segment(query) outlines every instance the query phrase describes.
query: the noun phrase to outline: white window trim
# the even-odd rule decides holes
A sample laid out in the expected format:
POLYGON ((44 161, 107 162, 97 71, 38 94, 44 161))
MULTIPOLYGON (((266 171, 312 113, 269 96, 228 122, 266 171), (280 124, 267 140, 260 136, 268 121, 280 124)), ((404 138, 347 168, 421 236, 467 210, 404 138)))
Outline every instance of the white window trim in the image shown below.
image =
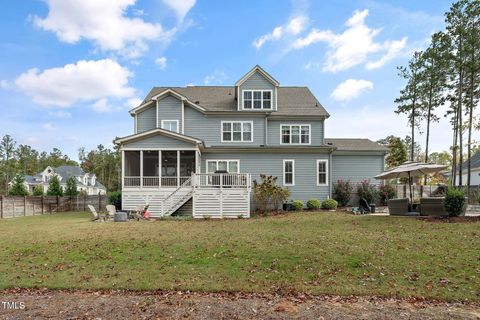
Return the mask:
POLYGON ((215 172, 210 172, 208 171, 209 165, 209 163, 213 162, 217 162, 216 166, 217 168, 216 172, 218 170, 218 162, 225 161, 227 162, 227 170, 229 166, 229 162, 236 162, 237 164, 237 174, 240 173, 240 160, 236 159, 212 159, 210 160, 206 160, 206 165, 205 172, 208 173, 213 173, 215 172))
POLYGON ((283 185, 286 186, 295 186, 295 160, 291 159, 286 159, 284 160, 283 161, 283 185), (285 166, 286 162, 292 162, 292 184, 286 183, 286 175, 285 166))
POLYGON ((253 142, 254 138, 253 139, 254 132, 253 121, 221 121, 221 142, 224 143, 249 143, 253 142), (238 141, 234 141, 233 138, 233 123, 241 123, 241 138, 242 140, 238 141), (224 130, 223 131, 224 125, 223 127, 224 123, 231 123, 232 129, 232 137, 231 135, 232 140, 224 140, 223 136, 224 130), (243 127, 244 123, 249 123, 251 128, 251 139, 249 140, 243 140, 243 135, 244 132, 243 127))
MULTIPOLYGON (((171 119, 172 120, 166 119, 165 120, 161 120, 161 129, 167 130, 169 129, 165 129, 164 124, 166 122, 176 122, 177 128, 177 130, 175 131, 171 131, 173 132, 179 133, 179 128, 180 130, 179 124, 179 120, 171 119)), ((168 130, 170 131, 172 130, 168 130)))
MULTIPOLYGON (((300 124, 294 123, 296 124, 291 124, 283 123, 285 124, 280 124, 280 130, 279 134, 280 140, 280 145, 311 145, 312 139, 312 137, 311 124, 300 124), (282 134, 282 127, 284 126, 289 126, 290 128, 290 137, 292 132, 291 127, 294 126, 300 126, 300 132, 299 143, 291 143, 293 142, 287 143, 283 143, 282 134), (307 143, 301 143, 301 126, 308 126, 309 128, 309 142, 307 143)), ((291 138, 290 141, 292 140, 291 138)))
POLYGON ((317 186, 328 186, 329 184, 329 163, 328 159, 320 159, 315 163, 317 163, 316 168, 316 180, 317 186), (326 172, 326 183, 324 184, 320 184, 319 181, 319 163, 325 163, 326 172))
POLYGON ((241 95, 242 93, 241 99, 242 97, 242 110, 256 111, 269 110, 276 110, 273 106, 273 90, 259 90, 251 89, 253 90, 248 89, 250 90, 242 90, 241 95), (253 107, 254 103, 253 94, 254 91, 257 91, 261 92, 261 107, 260 109, 256 109, 253 107), (250 108, 245 108, 245 105, 244 92, 251 92, 252 96, 252 107, 250 108), (265 92, 270 92, 270 108, 264 108, 263 105, 263 93, 265 92))

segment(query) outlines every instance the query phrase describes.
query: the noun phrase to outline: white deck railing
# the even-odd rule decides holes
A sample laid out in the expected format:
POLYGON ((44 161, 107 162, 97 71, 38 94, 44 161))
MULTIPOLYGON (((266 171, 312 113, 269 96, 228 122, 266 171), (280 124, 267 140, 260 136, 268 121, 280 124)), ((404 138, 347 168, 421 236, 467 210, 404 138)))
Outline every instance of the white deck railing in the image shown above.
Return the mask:
POLYGON ((250 174, 246 173, 242 173, 236 174, 231 173, 219 174, 211 173, 205 174, 203 173, 193 174, 192 186, 199 188, 205 187, 228 188, 251 188, 251 178, 250 174))
POLYGON ((148 176, 124 176, 124 187, 129 188, 147 188, 170 187, 177 187, 181 185, 191 177, 189 176, 184 176, 176 177, 178 176, 168 177, 148 176))

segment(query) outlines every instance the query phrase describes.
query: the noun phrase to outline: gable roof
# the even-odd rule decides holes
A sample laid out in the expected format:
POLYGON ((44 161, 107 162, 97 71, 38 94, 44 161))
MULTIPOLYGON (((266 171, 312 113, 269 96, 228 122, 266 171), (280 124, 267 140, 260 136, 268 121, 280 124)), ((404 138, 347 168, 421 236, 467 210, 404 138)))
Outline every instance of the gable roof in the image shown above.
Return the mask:
POLYGON ((193 137, 181 134, 167 130, 159 128, 155 128, 141 133, 130 135, 125 137, 119 138, 114 141, 115 144, 121 144, 146 137, 153 136, 158 134, 167 136, 175 139, 184 141, 196 144, 202 144, 203 141, 193 137))
POLYGON ((337 151, 381 151, 386 153, 389 149, 383 146, 378 143, 368 139, 356 138, 325 138, 325 143, 330 144, 337 148, 337 151))
POLYGON ((258 72, 265 78, 275 86, 279 86, 280 85, 278 81, 275 79, 262 68, 258 65, 257 65, 254 67, 241 78, 235 83, 235 86, 239 86, 244 82, 252 75, 256 72, 258 72))
MULTIPOLYGON (((142 103, 143 106, 154 97, 168 90, 172 90, 181 95, 186 97, 190 101, 204 108, 208 112, 234 112, 238 113, 237 106, 237 101, 235 97, 235 86, 188 86, 186 87, 155 87, 150 91, 145 99, 142 103)), ((277 90, 277 111, 271 113, 272 115, 287 116, 316 116, 329 117, 328 113, 307 87, 288 87, 280 86, 277 90)))
MULTIPOLYGON (((470 161, 471 165, 471 169, 478 168, 480 168, 480 151, 471 156, 470 161)), ((466 171, 468 168, 468 159, 462 163, 462 170, 466 171)), ((459 169, 460 168, 457 168, 457 172, 459 169)))

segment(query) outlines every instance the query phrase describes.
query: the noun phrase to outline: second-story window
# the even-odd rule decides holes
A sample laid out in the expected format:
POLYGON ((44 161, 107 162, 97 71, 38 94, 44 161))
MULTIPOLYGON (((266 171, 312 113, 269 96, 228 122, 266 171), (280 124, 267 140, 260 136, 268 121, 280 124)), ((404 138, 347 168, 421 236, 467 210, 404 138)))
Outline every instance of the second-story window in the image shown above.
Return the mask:
POLYGON ((163 129, 179 133, 179 121, 177 120, 163 120, 162 119, 161 124, 162 129, 163 129))
POLYGON ((243 90, 243 109, 251 109, 255 110, 268 109, 272 108, 272 90, 243 90))
POLYGON ((289 125, 281 124, 281 144, 310 144, 310 125, 289 125))
POLYGON ((222 121, 222 142, 253 142, 253 121, 222 121))

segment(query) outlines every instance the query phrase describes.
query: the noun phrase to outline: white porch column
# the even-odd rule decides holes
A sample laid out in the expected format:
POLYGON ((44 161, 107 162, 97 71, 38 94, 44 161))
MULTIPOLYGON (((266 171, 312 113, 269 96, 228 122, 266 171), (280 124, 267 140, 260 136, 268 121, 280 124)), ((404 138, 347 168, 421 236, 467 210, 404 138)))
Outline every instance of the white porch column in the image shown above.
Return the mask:
POLYGON ((180 150, 177 150, 177 187, 181 186, 180 185, 180 150))
POLYGON ((121 150, 121 159, 122 163, 121 168, 121 180, 122 190, 124 189, 125 173, 125 154, 124 150, 121 150))
MULTIPOLYGON (((159 155, 158 153, 159 165, 159 188, 161 188, 162 184, 162 151, 160 150, 158 151, 159 155)), ((162 212, 163 214, 163 210, 162 208, 162 212)))
POLYGON ((143 150, 141 150, 140 153, 140 188, 143 188, 143 150))

